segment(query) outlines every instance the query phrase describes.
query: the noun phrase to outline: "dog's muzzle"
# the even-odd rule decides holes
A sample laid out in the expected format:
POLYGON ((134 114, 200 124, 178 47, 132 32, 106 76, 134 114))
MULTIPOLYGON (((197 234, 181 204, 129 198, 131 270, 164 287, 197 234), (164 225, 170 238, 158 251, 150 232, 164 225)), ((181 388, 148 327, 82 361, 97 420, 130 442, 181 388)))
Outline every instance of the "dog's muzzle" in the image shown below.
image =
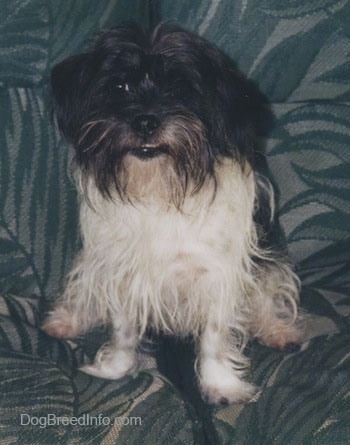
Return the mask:
MULTIPOLYGON (((145 141, 152 136, 160 126, 160 122, 158 118, 153 114, 142 114, 135 117, 131 124, 132 128, 137 135, 142 137, 145 141)), ((168 149, 164 146, 145 142, 139 147, 134 148, 128 151, 128 153, 142 160, 147 160, 155 158, 168 153, 168 149)))

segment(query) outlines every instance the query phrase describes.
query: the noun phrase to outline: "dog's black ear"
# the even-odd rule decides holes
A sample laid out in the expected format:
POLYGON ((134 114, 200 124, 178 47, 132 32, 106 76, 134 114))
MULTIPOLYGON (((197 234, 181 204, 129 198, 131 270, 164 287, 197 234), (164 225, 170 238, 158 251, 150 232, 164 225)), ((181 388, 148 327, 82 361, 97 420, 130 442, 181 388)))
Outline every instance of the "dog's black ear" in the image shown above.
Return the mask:
POLYGON ((229 150, 233 149, 238 156, 243 160, 247 160, 253 163, 254 155, 262 139, 267 136, 272 126, 272 115, 267 98, 265 96, 252 81, 248 80, 231 62, 225 59, 223 62, 217 78, 216 95, 214 103, 213 111, 216 117, 216 131, 225 137, 228 142, 229 148, 226 143, 222 145, 229 150))
POLYGON ((87 53, 69 57, 56 65, 52 70, 51 74, 50 93, 50 105, 52 117, 56 120, 59 129, 66 138, 72 142, 74 142, 81 127, 82 118, 86 113, 89 107, 87 90, 89 89, 93 76, 93 64, 91 60, 92 55, 87 53))

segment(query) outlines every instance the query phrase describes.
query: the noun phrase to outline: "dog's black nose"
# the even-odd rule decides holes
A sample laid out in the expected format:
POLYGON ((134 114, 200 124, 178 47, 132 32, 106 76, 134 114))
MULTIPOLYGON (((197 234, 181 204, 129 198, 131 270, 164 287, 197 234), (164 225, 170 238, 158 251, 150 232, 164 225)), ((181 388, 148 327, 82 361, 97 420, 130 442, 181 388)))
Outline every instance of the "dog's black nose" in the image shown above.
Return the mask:
POLYGON ((155 130, 159 127, 160 123, 156 116, 151 114, 147 114, 149 115, 137 115, 133 121, 131 125, 134 130, 140 135, 144 137, 150 136, 155 130))

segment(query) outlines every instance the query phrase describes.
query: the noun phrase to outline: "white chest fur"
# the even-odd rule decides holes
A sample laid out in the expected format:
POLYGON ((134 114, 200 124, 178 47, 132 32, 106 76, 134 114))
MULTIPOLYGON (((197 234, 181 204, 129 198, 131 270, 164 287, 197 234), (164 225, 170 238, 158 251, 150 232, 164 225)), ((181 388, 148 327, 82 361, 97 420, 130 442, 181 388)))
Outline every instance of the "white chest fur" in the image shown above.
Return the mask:
POLYGON ((247 247, 255 236, 252 218, 254 199, 254 174, 246 174, 233 162, 223 162, 217 171, 217 188, 214 201, 211 186, 204 187, 199 193, 187 198, 181 211, 174 208, 164 209, 163 203, 155 202, 134 204, 105 200, 96 195, 91 198, 93 207, 83 203, 81 213, 81 225, 84 247, 78 266, 87 281, 88 301, 94 301, 97 307, 109 307, 109 312, 122 313, 143 333, 148 324, 172 333, 185 335, 198 332, 208 316, 208 308, 211 304, 222 305, 222 316, 230 306, 229 297, 234 305, 235 270, 240 272, 249 254, 247 247))

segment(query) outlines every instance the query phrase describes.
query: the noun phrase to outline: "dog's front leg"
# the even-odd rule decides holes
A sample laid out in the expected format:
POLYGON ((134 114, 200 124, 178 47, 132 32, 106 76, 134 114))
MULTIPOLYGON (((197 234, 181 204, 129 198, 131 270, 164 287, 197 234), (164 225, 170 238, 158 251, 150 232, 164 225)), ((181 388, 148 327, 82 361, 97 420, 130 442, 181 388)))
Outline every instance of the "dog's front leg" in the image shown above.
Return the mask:
POLYGON ((244 357, 238 346, 234 344, 234 337, 230 334, 229 329, 220 328, 216 322, 209 321, 202 334, 200 339, 197 369, 199 380, 199 384, 203 398, 209 403, 216 404, 227 404, 246 401, 254 394, 255 390, 254 386, 243 380, 245 368, 248 364, 248 359, 244 357))
POLYGON ((112 379, 119 379, 126 375, 134 374, 137 369, 137 354, 136 350, 138 341, 138 336, 136 330, 131 327, 124 317, 119 317, 121 318, 114 319, 112 323, 113 331, 111 340, 100 348, 96 355, 94 362, 89 365, 85 365, 79 369, 84 372, 101 378, 112 379))

